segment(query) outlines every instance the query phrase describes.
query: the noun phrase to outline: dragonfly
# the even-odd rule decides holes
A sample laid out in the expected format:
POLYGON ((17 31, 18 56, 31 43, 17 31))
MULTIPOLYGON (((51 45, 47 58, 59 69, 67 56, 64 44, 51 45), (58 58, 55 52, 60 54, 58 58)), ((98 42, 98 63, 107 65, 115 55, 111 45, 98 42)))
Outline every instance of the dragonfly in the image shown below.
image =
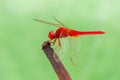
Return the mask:
POLYGON ((80 31, 72 29, 69 28, 65 26, 62 22, 57 19, 57 18, 54 17, 52 18, 60 24, 57 24, 45 21, 37 19, 33 19, 36 21, 47 24, 52 25, 53 25, 58 28, 56 29, 55 33, 54 31, 50 31, 48 34, 48 39, 49 37, 50 41, 52 44, 53 46, 55 44, 58 39, 58 46, 61 47, 61 43, 60 39, 62 38, 71 37, 78 37, 84 35, 94 35, 101 34, 105 34, 105 32, 103 31, 80 31))
MULTIPOLYGON (((70 37, 68 38, 75 37, 79 37, 85 35, 96 35, 105 34, 105 32, 103 31, 80 31, 73 29, 71 29, 65 26, 62 22, 57 19, 58 18, 53 17, 53 19, 57 22, 59 23, 57 24, 53 23, 42 20, 37 19, 33 19, 36 21, 47 24, 52 25, 58 28, 56 29, 55 33, 54 31, 50 31, 48 34, 49 41, 52 46, 56 44, 56 41, 58 41, 58 44, 56 48, 55 49, 57 52, 61 49, 61 39, 64 38, 70 37), (57 50, 58 48, 58 51, 57 50)), ((75 50, 77 49, 73 47, 73 44, 69 39, 70 43, 69 41, 70 51, 70 59, 73 64, 77 64, 76 63, 75 59, 79 56, 77 54, 75 55, 76 54, 72 55, 73 52, 76 53, 74 52, 79 53, 79 50, 80 49, 75 50), (76 52, 77 50, 78 52, 76 52), (74 56, 76 57, 73 57, 74 56)))

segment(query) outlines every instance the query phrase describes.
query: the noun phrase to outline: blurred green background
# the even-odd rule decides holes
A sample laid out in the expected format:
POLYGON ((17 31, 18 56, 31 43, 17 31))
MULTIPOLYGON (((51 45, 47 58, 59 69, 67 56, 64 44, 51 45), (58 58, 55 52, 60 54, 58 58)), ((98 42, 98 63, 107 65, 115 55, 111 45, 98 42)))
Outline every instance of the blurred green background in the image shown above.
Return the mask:
POLYGON ((44 20, 55 23, 55 21, 51 17, 55 17, 62 21, 63 23, 73 29, 82 30, 80 31, 98 30, 102 30, 106 32, 106 35, 86 36, 80 37, 81 43, 80 55, 78 57, 78 61, 77 65, 73 65, 70 61, 68 57, 68 56, 67 52, 66 55, 62 60, 64 64, 71 76, 73 80, 120 80, 120 24, 120 0, 0 0, 0 80, 58 80, 57 77, 48 60, 41 49, 41 44, 48 39, 47 35, 50 30, 56 30, 56 28, 55 28, 50 25, 43 24, 35 21, 32 19, 39 19, 44 20))

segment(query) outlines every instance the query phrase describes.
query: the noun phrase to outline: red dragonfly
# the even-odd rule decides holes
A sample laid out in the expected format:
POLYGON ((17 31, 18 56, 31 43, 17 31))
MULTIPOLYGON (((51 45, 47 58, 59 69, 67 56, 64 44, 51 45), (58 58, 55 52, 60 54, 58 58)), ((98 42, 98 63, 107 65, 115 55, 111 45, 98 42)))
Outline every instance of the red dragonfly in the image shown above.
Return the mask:
POLYGON ((68 28, 62 23, 57 19, 54 17, 52 18, 60 24, 56 24, 48 22, 41 20, 35 19, 33 20, 37 21, 47 24, 53 25, 57 27, 58 28, 55 32, 51 31, 49 32, 48 36, 50 40, 50 42, 54 45, 58 39, 59 48, 60 46, 61 48, 61 45, 60 38, 73 37, 77 37, 83 35, 94 35, 99 34, 103 34, 106 32, 100 31, 84 31, 86 32, 82 31, 79 31, 68 28))

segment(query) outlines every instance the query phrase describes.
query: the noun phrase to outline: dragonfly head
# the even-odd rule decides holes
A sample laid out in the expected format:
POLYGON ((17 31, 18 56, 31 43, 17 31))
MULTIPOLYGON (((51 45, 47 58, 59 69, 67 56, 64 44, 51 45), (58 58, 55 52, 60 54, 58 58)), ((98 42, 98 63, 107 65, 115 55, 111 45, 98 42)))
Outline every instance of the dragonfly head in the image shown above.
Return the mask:
POLYGON ((56 38, 55 33, 52 31, 50 31, 48 35, 49 39, 51 40, 56 38))

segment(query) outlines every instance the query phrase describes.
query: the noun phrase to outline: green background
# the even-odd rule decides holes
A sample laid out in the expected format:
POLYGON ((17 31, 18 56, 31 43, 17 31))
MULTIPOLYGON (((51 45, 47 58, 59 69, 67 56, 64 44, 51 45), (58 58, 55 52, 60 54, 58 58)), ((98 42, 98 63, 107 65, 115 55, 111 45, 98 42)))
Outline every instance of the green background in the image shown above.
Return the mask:
POLYGON ((39 19, 44 20, 55 23, 55 21, 51 17, 55 17, 62 21, 63 23, 73 29, 76 29, 82 31, 97 30, 101 30, 106 32, 106 35, 86 36, 80 37, 81 43, 80 55, 78 56, 78 60, 77 65, 73 65, 70 61, 68 57, 69 54, 66 53, 65 57, 61 58, 64 64, 71 76, 73 80, 120 80, 120 0, 0 0, 0 80, 58 80, 57 77, 48 60, 41 49, 41 44, 48 39, 47 35, 50 30, 56 30, 56 28, 55 28, 50 25, 43 24, 35 21, 32 19, 39 19))

